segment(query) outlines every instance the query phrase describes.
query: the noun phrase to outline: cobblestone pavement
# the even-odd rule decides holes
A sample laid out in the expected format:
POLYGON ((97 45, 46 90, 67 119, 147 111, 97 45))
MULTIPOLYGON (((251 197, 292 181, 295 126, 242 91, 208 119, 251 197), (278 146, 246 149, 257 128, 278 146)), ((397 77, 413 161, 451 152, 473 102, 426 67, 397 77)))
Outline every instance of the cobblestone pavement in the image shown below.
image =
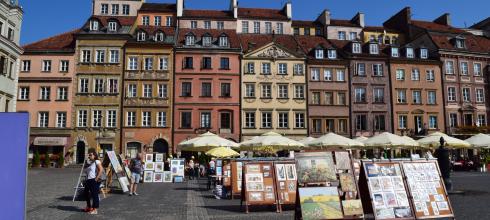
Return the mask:
MULTIPOLYGON (((85 206, 85 202, 77 201, 72 203, 73 188, 77 180, 79 169, 30 169, 29 173, 27 211, 27 219, 133 219, 194 220, 233 220, 258 219, 262 220, 277 219, 293 219, 294 214, 293 207, 283 208, 283 213, 275 213, 275 207, 251 207, 249 215, 244 213, 244 209, 240 207, 240 200, 217 200, 212 196, 210 191, 205 190, 205 180, 188 182, 179 184, 163 183, 150 183, 140 184, 139 196, 130 197, 126 194, 110 194, 101 201, 101 207, 97 216, 89 216, 80 210, 85 206)), ((490 219, 490 211, 487 206, 490 202, 490 174, 458 172, 452 175, 454 190, 463 190, 465 194, 450 195, 451 202, 456 214, 456 219, 490 219)))

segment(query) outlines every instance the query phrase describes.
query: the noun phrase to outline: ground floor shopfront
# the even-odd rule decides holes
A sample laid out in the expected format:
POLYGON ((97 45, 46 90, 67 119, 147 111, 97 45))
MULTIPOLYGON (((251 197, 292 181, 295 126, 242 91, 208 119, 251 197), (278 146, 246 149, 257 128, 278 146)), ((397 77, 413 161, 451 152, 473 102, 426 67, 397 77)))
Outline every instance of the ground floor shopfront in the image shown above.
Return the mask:
POLYGON ((123 135, 123 140, 122 142, 124 147, 123 152, 127 158, 135 158, 138 153, 160 153, 164 154, 164 158, 167 158, 174 153, 170 144, 172 143, 171 138, 171 128, 124 128, 122 133, 123 135))
POLYGON ((97 129, 99 130, 91 129, 76 129, 72 134, 73 141, 72 146, 74 154, 74 160, 78 164, 83 163, 87 155, 88 149, 93 148, 98 149, 100 157, 104 152, 109 151, 114 151, 119 155, 121 151, 120 146, 120 136, 119 130, 113 129, 97 129))

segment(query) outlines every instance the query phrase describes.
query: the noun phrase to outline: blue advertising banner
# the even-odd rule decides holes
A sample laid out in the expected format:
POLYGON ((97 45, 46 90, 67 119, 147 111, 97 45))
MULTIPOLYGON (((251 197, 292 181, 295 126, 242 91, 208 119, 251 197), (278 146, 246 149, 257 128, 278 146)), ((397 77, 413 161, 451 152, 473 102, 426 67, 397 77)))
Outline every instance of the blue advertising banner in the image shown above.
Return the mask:
POLYGON ((1 164, 3 168, 0 172, 0 187, 2 190, 2 196, 0 196, 0 203, 1 207, 0 215, 0 219, 18 220, 25 219, 27 183, 27 167, 29 132, 29 113, 0 113, 0 145, 2 152, 1 164))

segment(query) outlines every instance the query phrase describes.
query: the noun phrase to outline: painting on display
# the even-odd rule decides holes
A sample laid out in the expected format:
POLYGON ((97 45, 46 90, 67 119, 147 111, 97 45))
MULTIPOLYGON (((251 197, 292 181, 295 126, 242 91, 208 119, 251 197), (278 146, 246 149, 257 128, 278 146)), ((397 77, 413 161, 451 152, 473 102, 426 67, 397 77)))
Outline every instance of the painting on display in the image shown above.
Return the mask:
POLYGON ((145 155, 145 162, 153 162, 153 154, 149 153, 145 155))
POLYGON ((296 173, 295 164, 286 164, 285 167, 286 167, 287 179, 288 180, 296 180, 296 173))
POLYGON ((352 174, 348 173, 342 173, 338 175, 340 176, 339 177, 342 191, 345 192, 356 192, 357 190, 357 189, 354 177, 352 174))
POLYGON ((156 172, 154 173, 153 182, 163 182, 163 173, 159 172, 161 173, 156 173, 156 172))
POLYGON ((145 170, 152 171, 155 169, 155 163, 153 162, 146 162, 145 165, 145 170))
POLYGON ((344 213, 344 215, 348 216, 357 215, 362 215, 363 213, 362 203, 360 199, 356 200, 344 200, 342 201, 342 205, 344 213))
POLYGON ((304 220, 331 219, 342 219, 343 217, 338 191, 337 187, 310 187, 306 188, 299 188, 299 192, 302 216, 304 220))
POLYGON ((171 171, 164 171, 163 174, 163 182, 172 182, 172 175, 171 171))
POLYGON ((144 171, 144 181, 145 183, 149 182, 153 182, 153 171, 144 171))
POLYGON ((332 154, 331 152, 309 152, 307 153, 300 153, 296 154, 296 163, 297 179, 299 184, 312 183, 320 183, 333 181, 337 180, 336 172, 332 154))
POLYGON ((164 162, 164 154, 160 154, 159 153, 155 154, 155 162, 164 162))
POLYGON ((118 173, 123 172, 123 169, 114 151, 108 151, 106 152, 113 168, 117 174, 118 173))
POLYGON ((155 172, 159 172, 160 173, 164 171, 164 163, 162 162, 155 162, 155 172))
POLYGON ((122 191, 125 192, 129 191, 129 190, 128 186, 130 185, 129 181, 127 177, 119 177, 118 180, 120 184, 122 191))
POLYGON ((351 161, 348 152, 335 152, 336 163, 337 169, 342 170, 350 170, 351 168, 351 161))
POLYGON ((285 165, 284 164, 276 164, 276 174, 278 181, 284 181, 288 178, 286 176, 286 172, 285 165))

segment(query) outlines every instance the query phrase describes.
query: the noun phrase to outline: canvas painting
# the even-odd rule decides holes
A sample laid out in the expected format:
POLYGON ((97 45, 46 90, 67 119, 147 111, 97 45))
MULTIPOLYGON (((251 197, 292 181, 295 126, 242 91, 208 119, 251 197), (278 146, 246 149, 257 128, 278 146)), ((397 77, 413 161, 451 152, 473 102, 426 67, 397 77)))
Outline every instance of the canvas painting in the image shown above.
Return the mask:
POLYGON ((286 176, 286 172, 285 165, 283 164, 276 164, 276 174, 278 181, 285 181, 287 179, 286 176))
POLYGON ((161 173, 156 173, 155 171, 153 178, 153 182, 163 182, 163 173, 159 172, 161 173))
POLYGON ((155 163, 153 162, 146 162, 145 165, 145 170, 153 171, 155 168, 155 163))
POLYGON ((130 185, 128 180, 127 177, 120 177, 118 178, 122 191, 125 192, 129 191, 129 190, 128 186, 130 185))
POLYGON ((286 164, 285 167, 286 167, 287 179, 288 180, 296 180, 296 173, 295 164, 286 164))
POLYGON ((410 207, 396 207, 398 208, 394 208, 394 213, 396 218, 407 218, 412 217, 411 211, 410 207))
POLYGON ((394 193, 392 192, 384 192, 384 197, 386 206, 389 207, 394 207, 398 206, 396 198, 394 193))
POLYGON ((342 202, 342 206, 344 211, 344 215, 348 216, 357 215, 362 215, 363 213, 362 203, 361 200, 345 200, 343 201, 342 202))
POLYGON ((144 171, 144 180, 145 184, 147 182, 153 182, 153 172, 151 171, 144 171))
POLYGON ((160 154, 159 153, 155 154, 155 162, 165 162, 163 161, 164 159, 164 154, 160 154))
POLYGON ((390 177, 379 177, 382 188, 384 191, 388 190, 392 190, 393 189, 393 185, 392 181, 390 177))
POLYGON ((172 173, 169 171, 164 171, 163 174, 163 182, 172 182, 172 173))
POLYGON ((288 192, 295 192, 296 190, 296 182, 289 182, 288 187, 288 192))
POLYGON ((343 217, 340 200, 338 193, 337 187, 309 187, 307 188, 299 188, 299 192, 302 216, 304 220, 329 219, 342 219, 343 217))
POLYGON ((250 174, 246 174, 246 179, 248 185, 248 183, 257 182, 262 183, 263 181, 263 179, 262 174, 258 173, 252 173, 250 174))
POLYGON ((246 168, 248 173, 256 173, 260 172, 260 165, 258 164, 249 164, 251 165, 247 165, 246 168))
POLYGON ((380 209, 376 209, 376 215, 377 219, 390 219, 395 218, 394 212, 393 208, 384 208, 380 209))
POLYGON ((357 189, 354 177, 352 174, 346 173, 342 173, 338 175, 340 176, 339 177, 342 191, 345 192, 350 192, 357 191, 357 189))
POLYGON ((373 196, 373 202, 375 207, 377 208, 381 207, 385 207, 384 199, 383 198, 383 194, 381 193, 374 193, 373 196))
POLYGON ((335 156, 337 169, 346 170, 350 170, 351 168, 351 161, 348 152, 335 152, 335 156))
POLYGON ((371 191, 374 192, 378 192, 382 190, 381 185, 381 184, 378 177, 370 177, 369 179, 369 183, 371 191))
POLYGON ((264 185, 263 183, 255 182, 251 182, 253 183, 248 183, 246 184, 247 190, 248 191, 264 191, 264 185))
POLYGON ((261 192, 253 192, 249 193, 249 201, 261 201, 265 200, 263 198, 263 193, 261 192))
POLYGON ((335 166, 333 162, 333 157, 331 152, 314 152, 309 153, 298 153, 296 156, 296 167, 298 183, 300 184, 311 183, 320 183, 333 181, 337 181, 335 166))
POLYGON ((379 175, 379 168, 377 164, 367 164, 365 165, 368 177, 375 177, 379 175))
POLYGON ((393 184, 393 188, 396 190, 405 190, 404 184, 403 180, 401 176, 393 176, 392 179, 393 184))
POLYGON ((145 162, 153 162, 153 154, 146 154, 145 158, 145 162))
POLYGON ((274 200, 274 194, 272 193, 265 193, 265 199, 268 200, 274 200))
POLYGON ((163 172, 164 170, 164 163, 162 162, 155 162, 155 172, 163 172))
POLYGON ((409 206, 409 201, 407 197, 407 195, 405 191, 397 191, 396 193, 395 191, 396 199, 397 201, 399 206, 409 206))

